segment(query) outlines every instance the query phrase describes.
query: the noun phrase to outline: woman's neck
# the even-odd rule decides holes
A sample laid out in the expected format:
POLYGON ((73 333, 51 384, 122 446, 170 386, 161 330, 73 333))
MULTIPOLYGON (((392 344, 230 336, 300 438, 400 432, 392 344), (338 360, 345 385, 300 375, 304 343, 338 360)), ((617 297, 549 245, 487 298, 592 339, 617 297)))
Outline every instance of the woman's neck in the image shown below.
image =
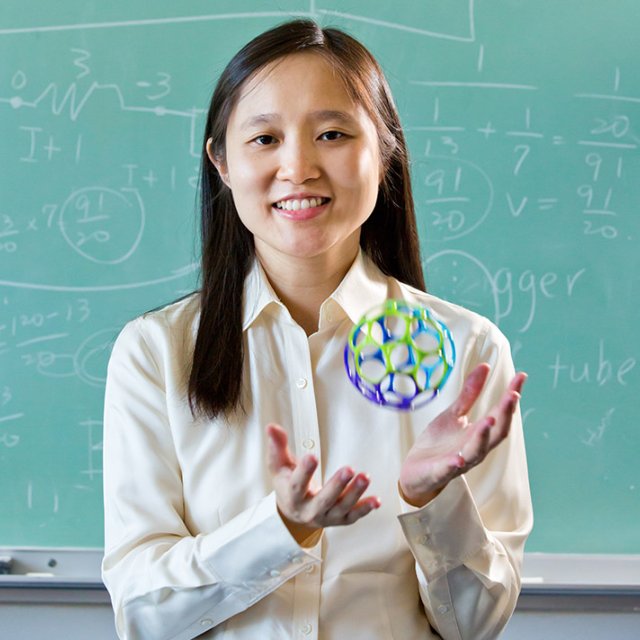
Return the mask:
POLYGON ((268 252, 266 256, 256 248, 256 252, 267 277, 275 292, 286 307, 294 320, 310 335, 318 331, 320 306, 336 289, 357 257, 359 248, 357 245, 354 250, 335 256, 320 255, 309 258, 301 258, 268 252))

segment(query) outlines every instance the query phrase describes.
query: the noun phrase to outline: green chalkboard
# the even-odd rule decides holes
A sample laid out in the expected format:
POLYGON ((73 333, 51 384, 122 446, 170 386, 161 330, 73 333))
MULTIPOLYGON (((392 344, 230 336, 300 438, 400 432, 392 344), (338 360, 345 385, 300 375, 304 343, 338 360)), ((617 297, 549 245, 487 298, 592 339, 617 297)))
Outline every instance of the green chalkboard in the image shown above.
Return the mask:
POLYGON ((220 0, 99 2, 95 0, 2 0, 0 18, 0 545, 99 547, 102 543, 101 484, 101 415, 106 362, 113 339, 126 320, 192 290, 197 285, 196 187, 203 114, 216 78, 232 54, 255 34, 294 15, 314 16, 324 24, 340 25, 362 40, 380 58, 394 91, 409 140, 427 282, 431 291, 490 316, 510 338, 517 366, 531 374, 523 409, 537 524, 528 551, 640 554, 640 385, 639 288, 640 160, 640 10, 636 0, 492 0, 365 1, 361 0, 220 0))

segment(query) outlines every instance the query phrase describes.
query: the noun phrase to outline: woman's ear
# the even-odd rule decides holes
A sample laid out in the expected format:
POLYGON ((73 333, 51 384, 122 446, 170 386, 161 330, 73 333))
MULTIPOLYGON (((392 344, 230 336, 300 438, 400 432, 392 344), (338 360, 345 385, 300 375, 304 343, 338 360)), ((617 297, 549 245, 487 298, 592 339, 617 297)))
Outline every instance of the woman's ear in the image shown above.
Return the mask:
POLYGON ((225 160, 220 156, 215 154, 213 148, 213 142, 212 138, 208 138, 206 145, 206 152, 210 161, 215 167, 226 186, 230 188, 227 166, 225 160))

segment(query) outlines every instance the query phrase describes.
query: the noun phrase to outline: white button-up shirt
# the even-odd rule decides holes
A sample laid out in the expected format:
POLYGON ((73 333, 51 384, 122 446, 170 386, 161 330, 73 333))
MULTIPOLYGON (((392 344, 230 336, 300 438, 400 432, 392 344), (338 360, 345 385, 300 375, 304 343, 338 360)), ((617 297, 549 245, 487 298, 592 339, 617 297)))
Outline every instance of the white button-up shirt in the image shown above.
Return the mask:
POLYGON ((187 404, 186 385, 199 308, 197 295, 130 322, 118 338, 110 360, 105 403, 104 466, 106 538, 103 577, 111 595, 120 638, 186 640, 194 637, 257 640, 317 639, 352 640, 445 638, 478 640, 495 637, 511 615, 518 596, 523 545, 533 523, 520 414, 515 415, 509 437, 477 467, 450 482, 438 497, 420 510, 405 504, 398 494, 397 480, 403 460, 418 434, 459 395, 465 375, 480 362, 490 362, 492 372, 470 418, 485 415, 503 392, 514 373, 508 343, 498 329, 485 318, 385 277, 366 257, 360 255, 336 291, 322 304, 318 331, 307 337, 275 295, 257 261, 246 280, 243 319, 245 350, 242 411, 229 420, 194 420, 187 404), (349 331, 367 310, 388 298, 401 298, 426 306, 451 329, 458 360, 442 392, 428 405, 410 413, 377 406, 360 395, 345 374, 343 352, 349 331), (292 451, 298 458, 310 452, 320 460, 315 479, 321 485, 343 464, 371 474, 369 494, 380 496, 382 506, 351 526, 326 528, 314 548, 301 548, 278 516, 272 480, 267 468, 265 424, 277 422, 287 430, 292 451))

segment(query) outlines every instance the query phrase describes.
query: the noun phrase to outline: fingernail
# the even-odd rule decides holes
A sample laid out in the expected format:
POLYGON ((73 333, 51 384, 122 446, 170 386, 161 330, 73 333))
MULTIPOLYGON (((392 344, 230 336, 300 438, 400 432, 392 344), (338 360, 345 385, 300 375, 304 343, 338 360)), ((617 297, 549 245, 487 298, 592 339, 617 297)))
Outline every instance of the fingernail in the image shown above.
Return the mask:
POLYGON ((362 473, 358 475, 357 482, 358 486, 360 487, 368 485, 370 482, 370 477, 367 473, 362 473))
POLYGON ((340 474, 340 478, 343 482, 347 482, 351 480, 353 476, 353 470, 352 470, 348 468, 342 470, 340 474))

